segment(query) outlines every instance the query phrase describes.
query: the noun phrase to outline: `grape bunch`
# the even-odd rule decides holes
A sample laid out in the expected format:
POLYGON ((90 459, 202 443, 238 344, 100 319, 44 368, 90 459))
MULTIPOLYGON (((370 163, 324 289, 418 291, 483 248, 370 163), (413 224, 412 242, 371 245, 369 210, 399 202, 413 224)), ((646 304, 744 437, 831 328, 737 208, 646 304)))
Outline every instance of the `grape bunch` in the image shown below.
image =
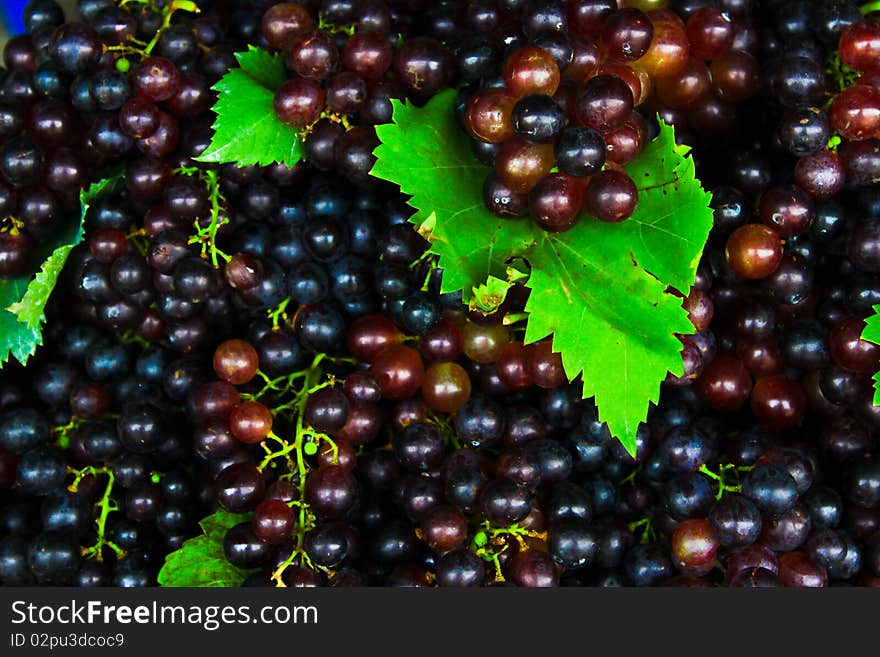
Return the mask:
POLYGON ((565 3, 551 2, 528 3, 520 13, 523 37, 505 44, 505 56, 498 67, 482 66, 475 89, 467 88, 461 102, 461 119, 473 141, 474 152, 485 163, 494 167, 484 186, 484 201, 488 209, 500 217, 519 217, 528 213, 543 229, 556 233, 572 228, 583 212, 604 222, 620 222, 632 215, 638 203, 638 187, 622 167, 636 159, 656 130, 652 117, 660 110, 689 111, 698 127, 702 116, 732 111, 733 105, 751 98, 759 89, 758 61, 748 52, 737 48, 737 25, 725 11, 708 5, 682 15, 664 7, 643 11, 636 7, 617 8, 617 2, 575 1, 565 3))
POLYGON ((84 323, 69 323, 50 335, 48 348, 28 371, 4 380, 0 408, 0 457, 4 490, 0 547, 0 581, 7 585, 146 586, 154 583, 164 553, 180 548, 208 508, 198 492, 208 483, 184 465, 191 431, 180 408, 193 376, 198 377, 198 365, 165 348, 125 344, 108 332, 84 323))
POLYGON ((0 377, 0 584, 153 586, 164 563, 200 533, 198 521, 212 514, 243 514, 222 538, 222 553, 246 586, 877 586, 880 582, 880 413, 873 403, 872 376, 880 367, 880 347, 861 337, 866 319, 880 301, 880 155, 875 112, 877 17, 851 0, 496 1, 342 0, 198 2, 199 13, 169 3, 80 0, 75 23, 51 0, 31 0, 25 14, 28 32, 7 42, 0 83, 0 279, 29 275, 57 234, 79 218, 79 191, 94 179, 112 181, 87 209, 84 242, 73 249, 45 311, 44 344, 26 367, 7 362, 0 377), (549 231, 570 229, 582 211, 600 220, 624 220, 638 201, 624 169, 656 132, 655 114, 676 127, 676 140, 691 147, 699 177, 712 192, 713 227, 692 288, 680 299, 694 329, 681 339, 683 375, 668 376, 629 454, 613 436, 577 378, 571 381, 551 337, 525 345, 526 285, 514 284, 499 308, 487 315, 448 292, 400 190, 369 176, 376 126, 391 120, 391 98, 422 104, 446 86, 461 89, 456 110, 478 158, 494 168, 485 185, 487 208, 504 217, 531 216, 549 231), (250 45, 283 54, 289 78, 277 92, 277 115, 302 134, 305 160, 294 166, 206 165, 195 160, 211 143, 213 86, 250 45))
POLYGON ((391 121, 391 99, 410 97, 424 102, 451 82, 451 57, 440 41, 425 36, 408 39, 395 51, 394 45, 400 34, 407 32, 401 16, 380 3, 334 2, 321 6, 317 25, 306 5, 294 3, 274 4, 262 17, 262 35, 270 47, 282 52, 291 77, 274 93, 274 110, 279 119, 303 134, 307 158, 319 169, 335 169, 356 181, 365 181, 375 159, 371 153, 378 143, 373 126, 391 121))

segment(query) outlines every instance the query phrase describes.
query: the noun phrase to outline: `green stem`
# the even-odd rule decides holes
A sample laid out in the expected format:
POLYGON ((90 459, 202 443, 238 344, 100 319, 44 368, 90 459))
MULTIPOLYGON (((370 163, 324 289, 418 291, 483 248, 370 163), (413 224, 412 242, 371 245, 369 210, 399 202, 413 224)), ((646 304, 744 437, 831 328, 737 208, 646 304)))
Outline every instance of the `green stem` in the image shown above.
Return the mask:
MULTIPOLYGON (((278 452, 269 452, 260 465, 261 470, 268 466, 274 459, 284 455, 295 469, 300 501, 296 504, 298 515, 297 526, 295 532, 295 546, 286 560, 273 571, 271 578, 277 587, 284 587, 283 574, 286 569, 298 560, 307 567, 318 570, 308 557, 304 549, 304 536, 314 525, 314 517, 305 501, 305 489, 309 468, 305 461, 305 443, 320 440, 327 441, 334 453, 334 459, 338 453, 338 447, 328 436, 305 426, 304 419, 305 408, 310 395, 315 391, 331 384, 331 381, 321 382, 323 372, 320 365, 324 358, 324 354, 317 354, 306 371, 302 386, 290 404, 286 405, 294 409, 296 417, 294 442, 290 443, 274 436, 283 446, 278 452)), ((281 408, 276 408, 277 413, 281 408)))
POLYGON ((875 12, 880 11, 880 0, 872 2, 870 2, 864 5, 860 8, 861 13, 866 16, 871 13, 875 12))
POLYGON ((200 13, 200 10, 196 3, 189 0, 172 0, 162 9, 162 23, 160 27, 156 32, 151 40, 144 49, 145 56, 150 56, 154 47, 156 46, 161 35, 164 31, 170 27, 172 15, 178 10, 182 10, 194 13, 200 13))
POLYGON ((641 529, 640 543, 644 543, 652 541, 656 538, 656 532, 654 526, 654 519, 652 514, 646 517, 628 524, 627 527, 631 533, 635 534, 636 530, 641 529))
POLYGON ((217 235, 219 230, 230 221, 227 217, 221 217, 221 211, 226 204, 226 200, 220 189, 219 178, 216 171, 184 166, 176 169, 174 173, 198 178, 206 187, 208 192, 210 205, 210 221, 206 226, 202 226, 198 218, 194 223, 195 234, 189 238, 189 244, 200 244, 202 257, 210 260, 215 269, 219 267, 220 261, 229 262, 232 258, 217 247, 217 235))
POLYGON ((115 482, 115 475, 111 467, 102 467, 88 466, 81 469, 68 469, 76 476, 73 482, 67 489, 71 492, 76 493, 81 482, 85 477, 103 475, 107 475, 107 482, 102 496, 95 505, 99 512, 96 522, 97 528, 97 538, 95 544, 90 547, 82 548, 82 554, 87 558, 93 558, 99 561, 103 561, 103 548, 108 547, 120 558, 125 556, 125 551, 112 541, 106 538, 106 525, 108 517, 111 513, 119 510, 118 504, 113 500, 112 495, 115 482))
POLYGON ((728 483, 727 473, 734 473, 735 476, 743 469, 732 464, 720 464, 718 473, 713 472, 705 464, 700 467, 699 471, 708 477, 716 481, 718 485, 718 489, 715 496, 718 501, 727 493, 732 492, 741 492, 742 488, 740 483, 732 484, 728 483))
POLYGON ((273 325, 273 330, 277 331, 280 327, 280 321, 283 317, 286 321, 287 317, 286 310, 291 301, 291 297, 287 297, 275 307, 270 309, 267 314, 273 325))

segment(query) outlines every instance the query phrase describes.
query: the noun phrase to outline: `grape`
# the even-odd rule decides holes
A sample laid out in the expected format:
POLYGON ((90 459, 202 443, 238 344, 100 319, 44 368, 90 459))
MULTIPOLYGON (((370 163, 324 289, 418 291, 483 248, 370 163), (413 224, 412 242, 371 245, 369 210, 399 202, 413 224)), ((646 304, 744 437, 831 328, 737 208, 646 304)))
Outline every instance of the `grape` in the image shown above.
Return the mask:
POLYGON ((251 380, 258 370, 259 364, 259 358, 255 349, 249 344, 242 340, 228 340, 220 345, 214 353, 214 370, 221 379, 233 385, 241 385, 251 380))
POLYGON ((594 129, 601 133, 606 133, 621 126, 629 117, 634 107, 634 97, 628 85, 621 79, 613 75, 603 74, 590 79, 577 99, 575 109, 578 121, 586 127, 594 129))
POLYGON ((584 200, 585 186, 581 180, 563 173, 552 173, 541 178, 531 191, 529 197, 529 203, 532 217, 539 226, 549 232, 563 232, 573 227, 578 220, 584 200))
POLYGON ((587 187, 585 204, 588 213, 603 221, 611 223, 617 223, 626 219, 634 213, 638 200, 638 191, 632 179, 624 172, 611 169, 606 169, 592 176, 587 187))
POLYGON ((841 33, 839 43, 839 50, 841 61, 848 66, 858 70, 870 70, 876 67, 877 57, 880 52, 880 26, 875 20, 862 20, 848 27, 841 33))
POLYGON ((651 78, 662 79, 677 74, 686 63, 689 53, 689 42, 683 22, 674 12, 659 8, 648 12, 648 16, 653 28, 653 34, 647 51, 633 63, 633 66, 648 74, 651 78))
POLYGON ((511 122, 511 118, 516 100, 501 89, 490 89, 479 90, 468 101, 465 111, 465 122, 470 133, 474 138, 491 143, 500 143, 511 137, 514 133, 514 128, 511 122))
POLYGON ((876 584, 880 501, 874 433, 880 424, 871 389, 880 351, 861 334, 880 299, 877 218, 880 214, 880 122, 877 21, 846 0, 755 5, 744 0, 599 0, 425 3, 337 0, 302 3, 238 3, 228 15, 180 10, 164 27, 162 12, 134 3, 80 0, 80 23, 68 23, 54 0, 32 0, 25 11, 26 32, 7 41, 0 94, 0 278, 26 283, 60 236, 72 234, 81 190, 112 169, 123 178, 88 202, 81 245, 73 247, 43 314, 42 347, 31 364, 9 363, 0 396, 0 584, 153 586, 168 555, 202 532, 198 522, 214 512, 250 514, 225 532, 218 558, 254 573, 242 585, 335 586, 811 586, 876 584), (425 254, 433 242, 415 230, 407 195, 370 177, 383 125, 394 121, 392 98, 422 106, 446 87, 458 89, 447 118, 461 127, 460 145, 489 170, 472 171, 492 220, 486 234, 535 223, 561 244, 580 221, 649 221, 628 170, 659 131, 655 115, 674 127, 712 201, 713 225, 692 286, 675 291, 694 334, 677 336, 684 374, 666 378, 628 454, 605 423, 608 401, 581 398, 596 382, 569 378, 557 338, 523 334, 522 314, 541 309, 525 283, 513 283, 498 309, 486 315, 459 288, 454 262, 425 254), (277 117, 299 133, 303 163, 203 164, 198 159, 212 143, 212 89, 248 47, 264 48, 283 63, 283 78, 270 86, 277 117), (104 530, 101 560, 92 548, 104 530))
POLYGON ((780 467, 769 464, 760 464, 747 474, 742 485, 743 494, 748 498, 763 512, 774 516, 778 516, 793 508, 797 498, 797 486, 795 480, 785 471, 780 467))
POLYGON ((287 80, 275 93, 274 102, 274 110, 278 118, 285 124, 298 129, 305 128, 318 119, 324 104, 325 97, 324 92, 315 81, 303 78, 287 80))
POLYGON ((765 278, 771 274, 778 268, 782 258, 782 247, 780 236, 769 227, 756 224, 746 224, 736 229, 729 238, 725 250, 726 261, 737 275, 750 279, 758 279, 765 278))
POLYGON ((714 7, 706 7, 695 10, 687 19, 686 28, 687 40, 693 55, 701 59, 710 60, 723 53, 734 45, 735 31, 735 25, 730 16, 721 10, 714 7))
POLYGON ((230 428, 234 436, 242 442, 248 444, 260 442, 268 436, 272 428, 273 420, 271 412, 261 403, 254 401, 243 401, 234 408, 229 416, 230 428))
POLYGON ((555 93, 560 81, 559 69, 551 54, 540 48, 533 46, 526 46, 515 51, 508 56, 504 64, 503 73, 504 81, 507 91, 517 99, 529 94, 542 94, 551 96, 555 93))
POLYGON ((637 60, 647 53, 654 36, 654 26, 648 16, 638 9, 626 9, 612 13, 604 22, 599 37, 600 48, 609 58, 621 61, 630 61, 637 60))
POLYGON ((553 165, 553 146, 549 144, 530 143, 517 135, 503 142, 496 159, 496 171, 500 181, 515 193, 528 193, 542 177, 549 173, 553 165))

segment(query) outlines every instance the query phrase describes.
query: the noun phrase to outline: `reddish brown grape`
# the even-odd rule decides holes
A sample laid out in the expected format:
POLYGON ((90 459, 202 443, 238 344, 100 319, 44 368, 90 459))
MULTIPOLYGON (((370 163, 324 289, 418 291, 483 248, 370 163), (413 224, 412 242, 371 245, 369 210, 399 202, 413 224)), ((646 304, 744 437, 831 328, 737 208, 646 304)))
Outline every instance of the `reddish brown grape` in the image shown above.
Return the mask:
POLYGON ((504 386, 513 391, 520 391, 528 389, 534 383, 527 366, 530 348, 519 342, 510 342, 501 349, 495 361, 495 368, 499 379, 504 386))
POLYGON ((318 119, 323 108, 325 97, 324 92, 319 83, 313 80, 302 78, 293 78, 283 83, 275 93, 274 102, 274 110, 279 119, 285 124, 298 129, 307 127, 318 119))
POLYGON ((305 500, 316 515, 323 518, 336 518, 345 514, 355 503, 357 496, 357 482, 352 474, 343 467, 336 465, 330 465, 311 471, 307 477, 305 489, 305 500))
POLYGON ((286 49, 294 37, 298 36, 310 30, 312 26, 312 21, 308 11, 299 3, 279 3, 269 8, 262 18, 262 33, 268 43, 274 48, 278 50, 286 49))
POLYGON ((514 218, 524 216, 529 211, 529 194, 515 192, 502 182, 493 171, 487 176, 483 186, 483 200, 486 208, 496 216, 503 218, 514 218))
POLYGON ((711 92, 711 79, 709 69, 706 64, 692 56, 676 74, 657 80, 655 86, 659 100, 667 106, 677 109, 685 109, 691 106, 711 92))
POLYGON ((625 123, 618 128, 607 133, 603 136, 606 143, 607 161, 623 166, 635 160, 648 142, 648 124, 639 112, 633 112, 625 123))
POLYGON ((465 125, 472 136, 485 142, 492 143, 500 143, 512 137, 514 133, 511 121, 511 115, 516 99, 504 90, 495 88, 489 88, 478 91, 468 100, 465 110, 465 125))
POLYGON ((552 342, 547 339, 532 345, 527 355, 527 363, 528 371, 535 384, 542 388, 549 389, 558 388, 567 382, 561 354, 552 350, 552 342))
POLYGON ((777 269, 782 259, 782 244, 779 236, 772 228, 759 224, 746 224, 736 229, 729 237, 725 249, 725 257, 730 268, 739 276, 749 279, 759 279, 767 277, 777 269))
POLYGON ((585 126, 604 133, 619 127, 629 118, 634 108, 634 98, 631 90, 624 80, 613 75, 603 74, 590 79, 577 99, 575 109, 578 121, 585 126))
POLYGON ((453 362, 442 362, 431 364, 425 373, 422 385, 422 396, 426 403, 432 410, 447 413, 454 413, 470 398, 471 390, 471 383, 469 375, 461 366, 453 362))
POLYGON ((552 173, 541 178, 531 191, 529 196, 531 215, 534 220, 540 227, 549 232, 563 232, 573 227, 578 220, 584 201, 585 184, 583 180, 568 175, 564 173, 552 173))
POLYGON ((356 359, 370 363, 384 349, 389 346, 398 343, 403 336, 395 324, 390 319, 383 315, 375 314, 361 317, 354 321, 349 328, 347 334, 347 345, 350 352, 356 359))
POLYGON ((507 565, 507 580, 519 587, 537 588, 554 587, 558 586, 559 578, 555 563, 548 553, 535 549, 530 549, 519 552, 511 558, 507 565))
POLYGON ((496 171, 499 179, 513 191, 517 193, 529 193, 541 178, 549 173, 555 162, 553 144, 530 143, 517 135, 504 142, 496 158, 496 171))
POLYGON ((419 346, 422 356, 429 361, 451 361, 455 359, 461 354, 463 347, 463 338, 460 326, 449 317, 444 317, 437 326, 421 336, 419 346))
POLYGON ((295 526, 296 516, 294 510, 281 500, 267 498, 258 504, 253 513, 252 524, 254 533, 260 540, 273 545, 282 543, 289 538, 295 526))
POLYGON ((246 401, 241 403, 232 410, 229 420, 230 429, 235 437, 240 441, 247 444, 259 443, 268 436, 272 429, 273 420, 272 415, 268 408, 259 402, 255 401, 246 401))
POLYGON ((654 27, 648 16, 643 12, 637 9, 628 8, 619 10, 613 13, 606 19, 600 32, 599 41, 600 47, 609 58, 626 62, 637 60, 647 52, 651 44, 654 33, 654 27))
POLYGON ((790 237, 803 233, 809 228, 813 215, 813 202, 809 195, 797 186, 791 185, 784 187, 772 187, 762 195, 759 206, 759 214, 763 223, 774 230, 780 237, 790 237))
POLYGON ((599 68, 597 75, 610 75, 619 78, 625 82, 630 89, 634 101, 634 105, 638 106, 644 102, 650 94, 652 87, 652 82, 650 77, 642 71, 631 67, 621 62, 611 61, 606 61, 599 68))
POLYGON ((828 578, 826 570, 812 561, 805 552, 794 551, 781 554, 778 560, 778 576, 784 587, 800 587, 821 588, 827 586, 828 578))
POLYGON ((713 60, 710 67, 713 88, 718 97, 726 102, 738 103, 754 96, 760 88, 760 74, 757 60, 751 55, 745 52, 732 50, 724 53, 713 60))
POLYGON ((671 543, 672 554, 679 569, 690 574, 700 575, 709 572, 715 565, 719 542, 708 519, 704 518, 690 518, 679 523, 672 534, 671 543))
POLYGON ((296 37, 293 41, 290 48, 290 63, 294 71, 301 77, 319 80, 324 79, 333 73, 339 61, 339 54, 331 36, 324 31, 316 30, 296 37))
POLYGON ((467 322, 462 329, 464 355, 477 363, 486 364, 495 362, 501 350, 510 341, 509 330, 502 324, 480 324, 472 322, 467 322))
POLYGON ((398 400, 413 396, 419 390, 424 378, 424 367, 419 353, 414 349, 398 344, 394 344, 383 349, 373 358, 371 371, 380 384, 384 399, 398 400))
POLYGON ((633 66, 645 72, 654 79, 661 79, 675 75, 682 69, 688 60, 689 52, 689 47, 684 25, 679 17, 672 11, 665 9, 655 9, 647 14, 653 26, 653 37, 649 47, 645 54, 634 62, 633 66))
POLYGON ((213 367, 218 377, 233 385, 241 385, 250 381, 255 375, 259 368, 259 358, 257 352, 249 343, 239 339, 225 340, 215 351, 213 359, 213 367))
POLYGON ((456 507, 443 505, 435 508, 426 514, 421 523, 423 540, 433 551, 445 552, 457 548, 466 540, 468 533, 468 526, 466 518, 456 507))
POLYGON ((349 37, 343 50, 342 57, 343 65, 350 71, 362 78, 368 80, 373 80, 381 78, 389 68, 392 62, 393 52, 391 45, 383 35, 375 32, 367 31, 357 33, 349 37))
POLYGON ((844 64, 860 71, 871 71, 880 68, 880 21, 873 19, 865 19, 846 28, 839 38, 838 47, 841 60, 844 64))
POLYGON ((517 99, 528 94, 544 94, 552 96, 555 92, 560 82, 560 74, 558 66, 552 55, 544 49, 534 46, 526 46, 514 51, 508 56, 504 64, 503 77, 507 91, 517 99))
POLYGON ((338 438, 338 432, 335 436, 336 451, 330 445, 325 442, 319 448, 317 459, 319 467, 323 467, 333 465, 337 465, 348 471, 352 471, 355 467, 357 463, 357 455, 355 449, 354 444, 345 438, 338 438))
POLYGON ((696 384, 698 393, 706 405, 715 410, 723 412, 731 412, 739 409, 748 398, 751 391, 752 383, 751 376, 741 361, 731 356, 723 355, 717 357, 708 365, 704 369, 696 384))
POLYGON ((763 340, 743 342, 737 343, 736 355, 743 363, 753 377, 761 377, 780 372, 783 366, 782 356, 779 350, 777 341, 775 337, 763 340))
POLYGON ((692 55, 701 59, 710 60, 730 49, 734 44, 735 27, 729 16, 721 10, 714 7, 704 7, 696 11, 687 19, 686 32, 692 55))
POLYGON ((0 232, 0 277, 14 278, 26 273, 32 264, 33 256, 33 240, 27 233, 16 230, 0 232))
POLYGON ((880 370, 880 346, 861 337, 865 327, 865 321, 856 317, 847 317, 833 326, 829 338, 829 346, 832 357, 838 365, 850 371, 865 374, 872 374, 880 370))
POLYGON ((573 35, 580 37, 596 38, 601 30, 604 20, 616 10, 618 5, 615 0, 571 0, 565 3, 568 28, 573 35))
POLYGON ((201 420, 213 416, 228 417, 233 408, 241 402, 241 395, 232 384, 221 381, 213 381, 202 385, 197 394, 193 405, 195 418, 201 420))
POLYGON ((429 98, 441 90, 448 82, 452 68, 449 53, 438 40, 427 37, 412 37, 405 40, 403 44, 396 52, 393 59, 393 65, 397 80, 412 95, 422 98, 429 98))
POLYGON ((831 126, 841 137, 853 141, 862 141, 876 136, 880 130, 880 90, 870 86, 858 84, 842 90, 834 99, 828 111, 828 116, 831 126))
POLYGON ((588 213, 602 221, 616 223, 626 220, 634 212, 638 203, 638 191, 632 179, 624 172, 611 169, 606 169, 592 176, 587 188, 585 208, 588 213))
POLYGON ((573 50, 572 61, 562 71, 562 75, 563 79, 570 79, 579 83, 583 83, 597 73, 599 67, 601 62, 601 55, 597 45, 590 39, 580 39, 573 42, 572 46, 573 50))
POLYGON ((710 326, 714 313, 714 307, 711 298, 709 294, 695 287, 692 287, 690 293, 682 302, 682 307, 688 312, 688 317, 693 325, 696 332, 700 332, 706 329, 710 326))
POLYGON ((781 430, 793 428, 802 422, 806 409, 806 397, 800 386, 796 381, 782 375, 771 375, 758 379, 753 388, 751 395, 751 408, 761 422, 775 429, 781 430))
POLYGON ((347 420, 344 426, 333 434, 335 438, 353 445, 359 445, 371 442, 378 436, 383 424, 383 415, 375 404, 357 406, 350 408, 347 420))

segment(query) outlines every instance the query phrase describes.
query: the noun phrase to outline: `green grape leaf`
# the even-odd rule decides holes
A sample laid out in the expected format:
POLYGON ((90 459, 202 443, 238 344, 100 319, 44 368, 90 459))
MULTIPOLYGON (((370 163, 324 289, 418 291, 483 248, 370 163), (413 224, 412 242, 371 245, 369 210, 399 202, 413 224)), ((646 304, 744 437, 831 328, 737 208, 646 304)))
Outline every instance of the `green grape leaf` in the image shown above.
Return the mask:
POLYGON ((240 165, 267 165, 278 162, 292 167, 302 158, 302 142, 296 130, 278 120, 273 108, 274 93, 287 78, 282 53, 272 54, 250 45, 248 51, 235 53, 240 67, 231 69, 212 87, 219 95, 213 107, 217 117, 212 127, 214 131, 209 148, 195 159, 202 162, 221 163, 234 162, 240 165))
MULTIPOLYGON (((880 304, 873 307, 874 313, 866 319, 866 325, 861 335, 861 338, 868 341, 880 345, 880 304)), ((880 370, 873 375, 875 392, 873 401, 874 405, 880 405, 880 370)))
POLYGON ((521 274, 520 260, 529 264, 526 343, 553 336, 553 349, 560 352, 570 381, 582 375, 584 397, 595 397, 601 418, 631 453, 635 450, 637 426, 646 418, 649 402, 656 402, 667 371, 680 376, 682 369, 680 335, 694 331, 678 298, 667 292, 670 287, 687 292, 695 279, 696 268, 712 225, 711 196, 700 185, 686 148, 675 144, 673 128, 661 122, 659 135, 626 170, 639 188, 639 205, 632 217, 619 224, 605 224, 585 215, 573 229, 559 234, 546 233, 529 219, 500 220, 483 207, 481 189, 488 169, 477 162, 470 150, 467 137, 455 122, 453 107, 455 92, 444 92, 420 109, 394 100, 394 123, 376 127, 380 142, 372 175, 398 184, 417 211, 412 220, 428 238, 443 274, 441 292, 462 291, 463 300, 473 307, 498 306, 498 296, 521 274))
POLYGON ((10 355, 23 364, 36 352, 36 348, 42 343, 42 325, 45 321, 44 309, 73 247, 82 242, 84 235, 84 223, 87 211, 93 200, 121 179, 121 174, 116 174, 94 183, 80 193, 81 212, 79 221, 64 230, 53 240, 37 249, 35 261, 42 263, 36 275, 30 274, 14 279, 0 280, 0 365, 6 362, 10 355))
POLYGON ((236 587, 241 585, 244 580, 252 571, 242 569, 232 565, 226 559, 223 548, 223 540, 228 529, 251 518, 249 514, 235 514, 221 510, 199 521, 204 534, 185 541, 179 549, 167 555, 158 577, 159 585, 165 587, 236 587))

